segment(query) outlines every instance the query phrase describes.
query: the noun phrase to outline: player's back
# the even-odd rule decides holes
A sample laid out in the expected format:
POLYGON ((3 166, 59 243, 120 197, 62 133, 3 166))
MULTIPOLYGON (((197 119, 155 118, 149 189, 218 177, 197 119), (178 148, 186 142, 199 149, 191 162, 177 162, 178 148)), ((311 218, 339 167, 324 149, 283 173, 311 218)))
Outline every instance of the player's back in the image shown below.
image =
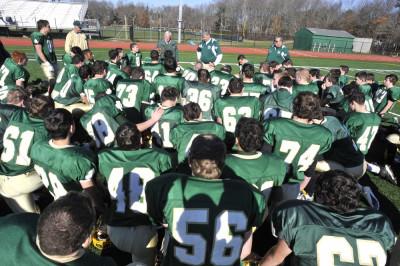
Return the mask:
POLYGON ((112 85, 108 80, 101 78, 92 78, 87 81, 84 85, 84 91, 89 103, 93 105, 95 102, 95 97, 100 93, 104 93, 111 94, 112 90, 112 85))
POLYGON ((271 92, 270 88, 258 83, 250 82, 251 83, 244 82, 243 94, 241 95, 246 96, 253 96, 259 98, 262 96, 263 96, 270 93, 271 92))
POLYGON ((71 145, 60 147, 55 146, 51 140, 44 140, 33 144, 30 155, 35 166, 35 170, 40 176, 44 184, 53 196, 55 199, 65 195, 69 191, 83 191, 79 181, 91 179, 94 174, 95 168, 95 160, 94 156, 82 148, 77 146, 71 145))
POLYGON ((213 121, 190 121, 179 124, 172 129, 171 134, 171 141, 174 147, 178 152, 178 162, 183 162, 191 146, 192 141, 198 136, 202 134, 211 134, 215 135, 222 140, 226 139, 225 138, 225 130, 223 126, 213 121))
POLYGON ((32 117, 24 110, 20 109, 15 111, 11 117, 8 124, 3 137, 3 141, 4 149, 1 155, 0 174, 9 176, 13 176, 25 173, 32 170, 33 166, 29 155, 32 145, 36 142, 47 138, 48 136, 42 119, 32 117))
POLYGON ((0 69, 0 87, 12 85, 15 85, 15 81, 19 79, 24 79, 25 74, 23 68, 15 63, 11 58, 6 58, 6 59, 0 69))
POLYGON ((234 132, 237 123, 239 119, 243 116, 251 118, 259 119, 260 115, 260 102, 258 98, 250 96, 229 96, 218 99, 215 104, 214 111, 215 116, 221 118, 223 124, 226 130, 230 132, 234 132))
POLYGON ((231 79, 235 76, 227 72, 216 70, 210 72, 211 79, 211 83, 220 87, 221 89, 221 95, 225 95, 227 92, 228 86, 231 79))
POLYGON ((182 77, 186 78, 185 79, 185 80, 190 81, 197 81, 198 79, 198 75, 197 71, 193 70, 195 69, 189 68, 187 68, 183 70, 182 77))
POLYGON ((265 86, 269 86, 271 89, 273 84, 272 83, 273 79, 273 75, 272 75, 265 73, 258 72, 254 74, 254 78, 253 78, 255 83, 261 84, 265 86))
POLYGON ((359 85, 359 88, 362 93, 366 96, 372 97, 372 89, 370 85, 368 84, 362 84, 364 85, 359 85))
POLYGON ((345 263, 349 265, 373 265, 384 266, 386 263, 386 253, 394 245, 395 237, 391 224, 388 218, 378 211, 367 209, 358 209, 354 211, 346 213, 338 213, 327 207, 319 204, 307 201, 292 200, 283 203, 276 208, 272 215, 272 223, 277 235, 289 245, 294 254, 291 265, 297 265, 301 266, 310 265, 341 265, 345 263))
POLYGON ((268 119, 279 117, 290 118, 292 117, 293 103, 293 94, 286 89, 278 89, 269 95, 265 99, 263 106, 264 110, 263 111, 263 116, 264 120, 270 120, 268 119))
POLYGON ((145 78, 148 82, 153 83, 154 80, 157 75, 162 74, 165 72, 164 66, 160 63, 144 63, 142 66, 143 69, 145 73, 145 78))
POLYGON ((179 266, 184 265, 240 265, 239 257, 244 241, 244 235, 253 227, 259 226, 262 222, 265 205, 264 199, 260 192, 242 180, 224 179, 207 179, 176 174, 169 174, 157 178, 147 183, 146 194, 149 215, 156 221, 160 222, 165 218, 171 238, 168 245, 167 252, 163 265, 179 266))
MULTIPOLYGON (((134 108, 139 111, 141 110, 141 106, 142 102, 149 102, 151 95, 152 97, 151 84, 147 80, 143 80, 137 79, 136 80, 130 79, 123 79, 118 82, 116 88, 116 93, 117 97, 121 100, 122 106, 125 108, 134 108)), ((154 97, 154 92, 153 95, 154 97)))
POLYGON ((301 92, 311 92, 318 96, 319 92, 319 89, 317 84, 313 83, 308 83, 310 84, 298 84, 294 85, 293 90, 293 94, 294 94, 293 98, 294 98, 301 92))
POLYGON ((182 97, 184 97, 187 102, 191 102, 198 103, 202 111, 203 119, 208 120, 212 120, 212 111, 215 101, 220 98, 220 88, 217 86, 210 83, 206 83, 194 81, 195 82, 186 82, 185 87, 182 93, 182 97))
POLYGON ((292 182, 298 182, 303 180, 304 173, 311 165, 313 163, 316 156, 325 152, 330 148, 333 138, 331 132, 327 129, 320 125, 312 124, 305 124, 289 119, 283 118, 279 118, 270 121, 266 126, 264 138, 266 142, 274 147, 274 153, 285 160, 286 164, 292 164, 293 168, 293 174, 290 180, 292 182))
POLYGON ((70 105, 79 102, 81 99, 81 94, 84 93, 84 88, 83 90, 84 83, 80 76, 73 74, 69 79, 62 87, 54 88, 51 95, 55 102, 65 105, 70 105))
POLYGON ((182 77, 175 74, 167 73, 163 73, 165 74, 160 74, 156 76, 153 82, 153 88, 160 97, 162 92, 165 87, 172 87, 176 88, 179 92, 181 94, 184 88, 185 84, 185 79, 182 77))

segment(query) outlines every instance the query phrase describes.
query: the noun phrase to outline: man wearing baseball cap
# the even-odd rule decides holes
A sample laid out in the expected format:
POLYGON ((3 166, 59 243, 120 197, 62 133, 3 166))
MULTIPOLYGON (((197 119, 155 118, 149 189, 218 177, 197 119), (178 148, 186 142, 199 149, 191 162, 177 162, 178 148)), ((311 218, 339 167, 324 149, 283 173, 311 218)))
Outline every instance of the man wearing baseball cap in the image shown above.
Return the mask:
POLYGON ((81 31, 82 26, 80 21, 74 21, 73 24, 73 29, 67 34, 65 44, 65 51, 67 54, 70 53, 71 47, 77 46, 81 48, 81 50, 89 49, 88 48, 88 44, 86 35, 81 31))

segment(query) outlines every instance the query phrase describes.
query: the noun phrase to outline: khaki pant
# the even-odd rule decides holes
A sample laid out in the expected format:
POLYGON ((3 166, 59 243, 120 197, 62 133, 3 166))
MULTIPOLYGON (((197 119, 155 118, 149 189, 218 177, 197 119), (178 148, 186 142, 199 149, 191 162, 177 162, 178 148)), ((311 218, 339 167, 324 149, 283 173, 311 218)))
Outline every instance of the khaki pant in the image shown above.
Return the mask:
POLYGON ((77 103, 66 106, 62 104, 55 102, 55 108, 63 108, 67 110, 72 113, 74 109, 81 109, 82 111, 87 112, 91 110, 92 108, 92 106, 88 104, 81 103, 77 103))
POLYGON ((39 209, 34 200, 31 193, 36 190, 43 186, 40 176, 34 171, 28 173, 15 176, 8 176, 0 175, 0 193, 4 198, 6 202, 12 211, 16 213, 30 212, 35 213, 39 213, 39 209))
POLYGON ((107 228, 109 236, 113 244, 119 249, 126 252, 131 253, 132 257, 132 262, 129 266, 153 266, 155 261, 156 250, 158 237, 155 227, 148 225, 142 226, 126 227, 108 226, 107 228))
POLYGON ((43 72, 46 78, 49 80, 55 79, 58 73, 58 67, 57 63, 53 64, 51 64, 53 68, 52 70, 47 64, 43 64, 42 62, 41 67, 43 72))
POLYGON ((362 177, 365 173, 367 168, 367 164, 365 160, 364 159, 364 163, 358 166, 354 167, 346 167, 336 162, 323 160, 318 162, 316 166, 316 171, 321 172, 326 172, 332 170, 340 170, 358 179, 362 177))

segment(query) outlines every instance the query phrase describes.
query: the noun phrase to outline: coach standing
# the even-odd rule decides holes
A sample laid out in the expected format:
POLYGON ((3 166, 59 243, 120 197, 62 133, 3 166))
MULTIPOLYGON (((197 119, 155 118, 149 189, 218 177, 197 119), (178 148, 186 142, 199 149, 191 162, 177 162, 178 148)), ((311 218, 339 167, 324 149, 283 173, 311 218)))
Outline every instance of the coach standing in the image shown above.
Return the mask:
POLYGON ((68 55, 70 52, 71 48, 75 46, 80 47, 82 51, 86 49, 88 49, 88 44, 86 35, 81 31, 81 25, 80 21, 74 21, 73 24, 74 28, 67 34, 65 44, 65 51, 68 55))
POLYGON ((212 69, 221 62, 223 56, 222 53, 221 49, 218 42, 213 37, 212 39, 209 32, 204 32, 202 36, 202 41, 199 46, 197 50, 197 59, 203 63, 203 66, 207 69, 212 69))
POLYGON ((38 31, 31 34, 31 38, 34 48, 36 55, 37 60, 50 84, 50 88, 52 88, 55 82, 55 78, 57 74, 58 70, 57 60, 54 48, 53 40, 51 36, 49 35, 50 31, 50 26, 48 20, 40 20, 36 22, 38 31))
POLYGON ((275 61, 279 63, 280 64, 282 64, 282 62, 288 59, 290 59, 289 51, 287 47, 283 44, 283 38, 281 37, 275 37, 274 40, 273 46, 270 48, 269 49, 267 57, 267 62, 275 61))
POLYGON ((162 63, 164 61, 165 53, 168 50, 172 52, 172 56, 176 59, 177 62, 179 62, 179 56, 177 43, 173 40, 172 39, 172 34, 170 31, 166 31, 164 34, 164 38, 163 40, 159 40, 157 44, 157 48, 160 54, 160 59, 162 63))

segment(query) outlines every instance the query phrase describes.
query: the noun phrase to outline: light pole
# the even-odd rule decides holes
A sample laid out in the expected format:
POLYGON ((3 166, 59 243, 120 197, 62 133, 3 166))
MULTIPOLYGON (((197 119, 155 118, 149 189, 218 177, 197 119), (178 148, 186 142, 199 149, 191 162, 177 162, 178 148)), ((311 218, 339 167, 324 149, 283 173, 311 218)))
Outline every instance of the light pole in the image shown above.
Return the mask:
POLYGON ((178 43, 181 43, 181 39, 182 25, 182 0, 179 1, 179 6, 178 23, 178 43))

